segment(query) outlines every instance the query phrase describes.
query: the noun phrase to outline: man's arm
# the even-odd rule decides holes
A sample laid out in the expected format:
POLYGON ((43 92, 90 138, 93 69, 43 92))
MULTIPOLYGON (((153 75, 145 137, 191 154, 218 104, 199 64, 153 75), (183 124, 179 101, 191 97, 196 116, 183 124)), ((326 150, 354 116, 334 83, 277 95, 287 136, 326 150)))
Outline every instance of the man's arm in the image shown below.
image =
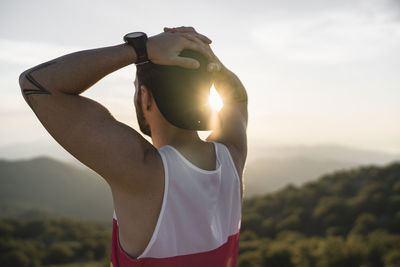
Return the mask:
MULTIPOLYGON (((231 153, 239 174, 242 174, 247 155, 247 131, 248 113, 247 106, 248 102, 247 95, 245 88, 237 76, 223 65, 214 54, 209 46, 207 47, 212 56, 211 63, 207 69, 213 73, 214 81, 214 85, 216 89, 223 101, 224 105, 218 114, 218 122, 211 134, 207 137, 207 141, 215 141, 223 143, 227 146, 231 153)), ((193 27, 178 27, 176 28, 163 28, 167 32, 176 32, 183 33, 184 37, 199 44, 207 42, 204 38, 202 39, 193 27)))
MULTIPOLYGON (((19 80, 22 93, 25 99, 45 128, 59 144, 79 160, 105 178, 110 185, 140 191, 148 182, 152 174, 149 170, 160 169, 153 166, 163 166, 156 149, 137 132, 128 126, 116 120, 104 106, 89 98, 79 95, 99 80, 111 72, 135 62, 137 57, 134 49, 126 44, 109 47, 82 51, 63 56, 37 66, 22 73, 19 80)), ((154 63, 195 68, 198 63, 192 59, 177 57, 182 49, 192 49, 206 54, 204 47, 177 34, 164 33, 149 38, 147 48, 149 57, 154 63)))
POLYGON ((218 122, 217 126, 207 138, 208 141, 217 141, 225 144, 229 149, 238 169, 240 175, 243 171, 247 155, 247 134, 248 112, 247 108, 248 102, 247 93, 244 86, 236 75, 221 64, 221 70, 214 72, 214 86, 223 101, 223 107, 218 114, 218 122))
MULTIPOLYGON (((209 46, 207 45, 208 50, 212 55, 208 68, 213 74, 215 88, 222 99, 224 106, 218 113, 218 120, 216 126, 206 140, 219 142, 225 144, 229 150, 234 162, 239 175, 242 176, 247 156, 247 134, 248 112, 247 108, 248 102, 247 93, 243 85, 237 76, 223 65, 214 54, 209 46)), ((184 37, 199 44, 204 43, 208 43, 203 39, 199 37, 197 31, 192 27, 179 27, 177 28, 163 28, 167 32, 174 32, 183 33, 184 37)), ((241 178, 241 197, 243 201, 243 175, 241 178)))
POLYGON ((214 72, 214 86, 221 98, 224 104, 222 108, 218 113, 218 121, 217 126, 207 138, 206 141, 216 141, 225 144, 229 150, 240 178, 241 187, 240 192, 242 201, 244 196, 244 180, 243 173, 247 156, 247 144, 248 102, 247 93, 244 86, 236 75, 221 64, 220 65, 221 67, 219 71, 214 72))

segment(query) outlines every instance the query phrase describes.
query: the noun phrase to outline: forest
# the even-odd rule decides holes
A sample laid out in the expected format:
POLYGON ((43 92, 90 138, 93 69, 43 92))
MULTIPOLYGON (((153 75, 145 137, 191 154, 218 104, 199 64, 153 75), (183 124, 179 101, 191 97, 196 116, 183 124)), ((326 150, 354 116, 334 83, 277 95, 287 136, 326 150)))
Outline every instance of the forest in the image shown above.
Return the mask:
MULTIPOLYGON (((309 182, 299 187, 290 185, 276 192, 244 199, 238 263, 238 267, 253 266, 296 266, 300 267, 313 266, 361 266, 365 267, 400 266, 400 163, 393 163, 383 167, 370 165, 352 169, 336 171, 321 177, 316 181, 309 182)), ((0 266, 57 266, 74 267, 78 266, 95 267, 109 266, 111 238, 111 229, 109 225, 63 217, 40 216, 31 218, 0 217, 0 266)))
POLYGON ((340 266, 400 266, 400 163, 394 163, 384 167, 366 166, 348 170, 337 171, 322 177, 316 181, 308 183, 298 188, 290 185, 283 189, 274 193, 248 199, 244 202, 243 211, 239 259, 239 266, 340 266))
POLYGON ((46 218, 19 219, 13 218, 2 218, 0 221, 0 266, 9 267, 24 267, 57 266, 76 267, 80 266, 89 267, 102 267, 109 266, 109 257, 111 241, 111 227, 93 222, 67 218, 46 218))

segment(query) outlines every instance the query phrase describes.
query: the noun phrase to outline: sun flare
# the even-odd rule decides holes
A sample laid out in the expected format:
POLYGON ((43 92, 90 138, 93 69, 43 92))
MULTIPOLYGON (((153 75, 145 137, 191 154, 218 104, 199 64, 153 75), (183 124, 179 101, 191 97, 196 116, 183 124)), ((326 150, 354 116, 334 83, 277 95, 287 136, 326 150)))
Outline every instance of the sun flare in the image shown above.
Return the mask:
POLYGON ((221 99, 214 86, 213 84, 212 87, 210 89, 209 100, 209 104, 212 108, 213 109, 218 112, 219 111, 222 109, 223 105, 222 99, 221 99))

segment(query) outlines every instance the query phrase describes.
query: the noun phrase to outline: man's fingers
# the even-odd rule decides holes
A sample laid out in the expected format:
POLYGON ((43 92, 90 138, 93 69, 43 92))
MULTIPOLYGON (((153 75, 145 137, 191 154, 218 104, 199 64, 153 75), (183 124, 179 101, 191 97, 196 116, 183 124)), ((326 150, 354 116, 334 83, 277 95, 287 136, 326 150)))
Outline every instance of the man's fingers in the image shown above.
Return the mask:
POLYGON ((193 27, 189 27, 181 26, 182 27, 167 28, 171 30, 169 31, 176 32, 196 32, 196 31, 193 27))
POLYGON ((206 36, 201 34, 199 34, 199 35, 200 39, 206 43, 209 44, 213 43, 211 42, 213 41, 206 36))
POLYGON ((172 32, 174 28, 175 29, 176 28, 164 27, 164 32, 168 32, 168 31, 172 32))
POLYGON ((176 33, 174 32, 185 33, 189 33, 194 35, 204 42, 204 43, 211 44, 212 42, 213 41, 206 36, 199 33, 192 27, 185 27, 183 26, 181 27, 174 28, 164 27, 164 32, 169 32, 176 33))
POLYGON ((207 46, 209 45, 206 45, 199 40, 194 37, 193 38, 195 39, 191 40, 187 40, 184 45, 184 48, 191 50, 197 51, 199 52, 209 60, 212 61, 214 58, 212 53, 211 52, 211 48, 210 50, 207 46))
POLYGON ((183 35, 189 39, 188 37, 193 36, 197 38, 203 42, 207 44, 211 44, 212 42, 209 38, 205 36, 198 33, 193 33, 189 32, 191 33, 183 33, 185 34, 183 35))
MULTIPOLYGON (((207 48, 209 48, 210 47, 202 42, 202 40, 195 35, 187 33, 184 33, 183 36, 184 37, 192 42, 196 43, 198 46, 206 52, 207 48)), ((208 52, 206 56, 209 58, 212 56, 211 53, 208 52)))
MULTIPOLYGON (((180 49, 185 49, 197 51, 207 58, 208 62, 207 67, 208 72, 218 72, 221 68, 220 62, 216 57, 208 44, 212 42, 205 36, 197 33, 193 27, 181 27, 175 28, 164 27, 164 32, 168 32, 172 34, 181 36, 183 41, 181 44, 184 46, 180 49)), ((174 58, 170 58, 170 65, 175 65, 180 66, 185 68, 196 69, 201 65, 197 60, 190 58, 174 56, 174 58)))
POLYGON ((204 44, 197 36, 189 34, 184 34, 183 36, 187 39, 194 42, 201 48, 203 52, 202 52, 210 62, 214 62, 212 61, 218 62, 218 60, 216 57, 208 44, 204 44))
POLYGON ((177 31, 175 32, 180 32, 190 35, 192 35, 198 38, 202 41, 207 44, 211 44, 212 42, 212 40, 211 40, 206 36, 196 32, 197 31, 177 31))
POLYGON ((191 34, 187 33, 184 33, 183 35, 186 39, 197 42, 197 40, 195 36, 191 34))
POLYGON ((183 57, 175 57, 173 61, 173 65, 181 66, 182 67, 192 69, 196 69, 200 67, 200 63, 196 60, 191 58, 183 57))
MULTIPOLYGON (((188 46, 197 47, 200 49, 196 51, 198 51, 202 53, 207 58, 209 62, 207 66, 207 70, 210 72, 216 72, 220 71, 221 67, 219 60, 216 57, 209 46, 210 45, 206 45, 196 36, 189 34, 185 33, 183 36, 187 39, 193 42, 186 45, 188 46)), ((196 50, 193 47, 192 50, 196 50)))
POLYGON ((212 62, 208 64, 207 67, 207 71, 212 72, 219 72, 221 69, 221 65, 217 63, 213 62, 212 62))

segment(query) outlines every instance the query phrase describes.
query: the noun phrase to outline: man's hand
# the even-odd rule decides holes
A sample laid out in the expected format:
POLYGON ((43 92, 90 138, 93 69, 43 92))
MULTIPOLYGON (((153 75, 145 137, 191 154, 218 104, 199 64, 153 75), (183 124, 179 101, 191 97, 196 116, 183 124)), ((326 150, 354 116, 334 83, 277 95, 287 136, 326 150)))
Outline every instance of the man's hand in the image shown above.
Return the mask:
POLYGON ((187 27, 181 26, 183 27, 178 27, 172 28, 164 27, 164 32, 178 33, 183 34, 184 37, 189 40, 196 43, 202 47, 205 43, 206 45, 205 49, 206 49, 211 56, 209 59, 208 71, 213 72, 219 72, 222 68, 223 66, 219 59, 217 58, 211 49, 209 45, 210 43, 211 45, 211 40, 207 37, 206 36, 199 33, 192 27, 187 27))
POLYGON ((199 62, 194 59, 182 57, 179 57, 179 53, 184 49, 188 49, 200 52, 202 54, 208 59, 209 63, 207 67, 210 72, 219 71, 222 65, 211 49, 209 45, 212 41, 207 37, 199 33, 192 27, 183 27, 171 28, 165 27, 163 33, 149 38, 150 43, 147 47, 150 60, 156 64, 167 65, 177 65, 183 67, 195 69, 199 67, 199 62), (154 50, 149 51, 153 45, 154 50), (152 56, 151 53, 155 53, 152 56))
POLYGON ((164 32, 170 32, 175 33, 173 32, 189 33, 194 34, 202 41, 207 44, 211 44, 212 42, 208 37, 199 33, 192 27, 186 27, 183 26, 179 27, 173 27, 175 28, 164 27, 164 32))
POLYGON ((194 59, 185 57, 179 57, 180 52, 185 49, 197 51, 206 57, 210 63, 214 63, 213 61, 215 58, 208 44, 203 42, 196 38, 186 38, 185 33, 173 32, 164 32, 157 35, 150 37, 147 42, 147 50, 149 59, 156 64, 165 65, 174 65, 192 69, 196 69, 201 65, 198 61, 194 59))

